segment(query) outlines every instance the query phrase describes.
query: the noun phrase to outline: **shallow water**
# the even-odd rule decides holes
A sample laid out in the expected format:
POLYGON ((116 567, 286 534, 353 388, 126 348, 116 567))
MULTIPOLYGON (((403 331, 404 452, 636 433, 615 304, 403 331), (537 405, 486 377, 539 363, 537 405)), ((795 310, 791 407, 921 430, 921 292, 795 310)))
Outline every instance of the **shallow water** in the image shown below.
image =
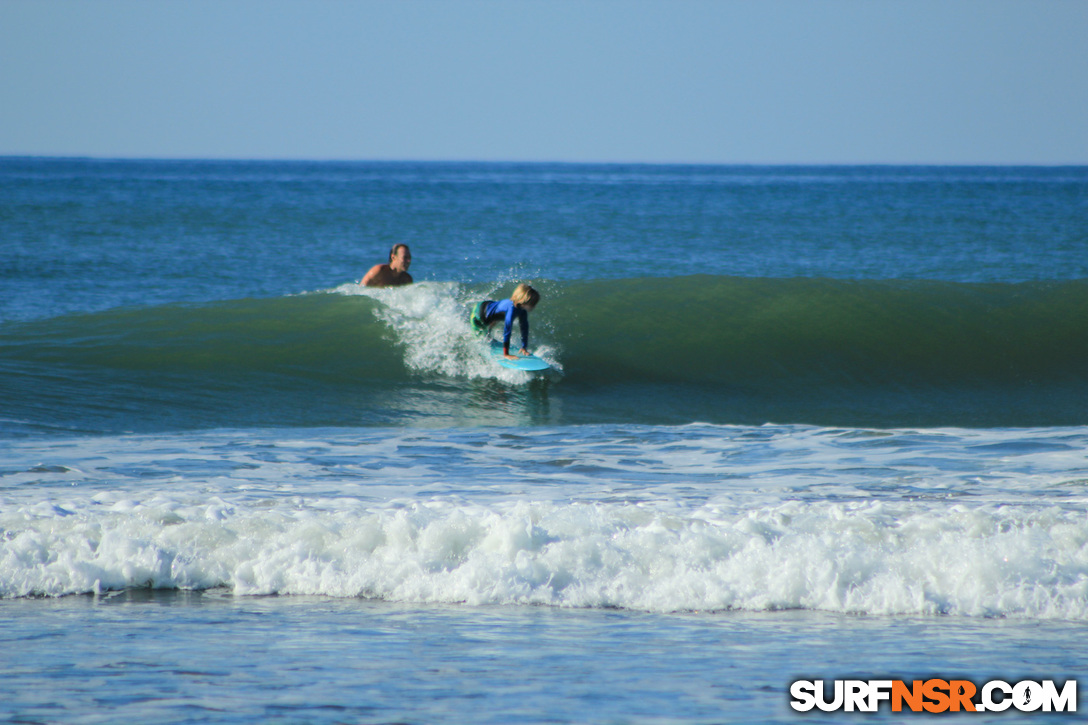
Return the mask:
MULTIPOLYGON (((993 619, 848 616, 804 611, 658 614, 611 610, 558 610, 546 607, 416 605, 321 597, 240 597, 218 592, 131 591, 111 596, 0 601, 4 649, 21 655, 0 659, 0 714, 31 722, 355 722, 673 722, 696 723, 795 722, 801 717, 789 708, 784 682, 823 675, 921 677, 970 673, 975 680, 1045 678, 1056 672, 1084 672, 1085 655, 1066 646, 1069 639, 1085 635, 1084 624, 993 619)), ((972 722, 1039 722, 1069 719, 1056 713, 972 715, 972 722)), ((885 712, 865 718, 904 722, 916 717, 885 712)), ((840 721, 842 717, 808 712, 803 719, 821 722, 840 721)))

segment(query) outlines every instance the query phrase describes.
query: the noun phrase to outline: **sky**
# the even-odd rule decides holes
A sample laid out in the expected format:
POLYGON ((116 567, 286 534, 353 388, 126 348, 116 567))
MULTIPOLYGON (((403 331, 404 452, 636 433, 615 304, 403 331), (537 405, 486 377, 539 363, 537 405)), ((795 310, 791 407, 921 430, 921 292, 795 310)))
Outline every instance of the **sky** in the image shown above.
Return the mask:
POLYGON ((125 0, 0 0, 0 155, 172 158, 531 161, 762 164, 1088 164, 1088 0, 125 0))

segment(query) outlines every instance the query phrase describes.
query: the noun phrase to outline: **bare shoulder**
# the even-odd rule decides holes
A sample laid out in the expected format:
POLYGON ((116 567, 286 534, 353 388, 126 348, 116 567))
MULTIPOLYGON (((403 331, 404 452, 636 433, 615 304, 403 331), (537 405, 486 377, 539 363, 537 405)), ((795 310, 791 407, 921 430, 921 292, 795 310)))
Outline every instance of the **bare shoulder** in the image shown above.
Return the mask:
POLYGON ((365 286, 383 286, 386 284, 384 272, 388 269, 388 265, 384 264, 375 264, 364 276, 359 283, 365 286))

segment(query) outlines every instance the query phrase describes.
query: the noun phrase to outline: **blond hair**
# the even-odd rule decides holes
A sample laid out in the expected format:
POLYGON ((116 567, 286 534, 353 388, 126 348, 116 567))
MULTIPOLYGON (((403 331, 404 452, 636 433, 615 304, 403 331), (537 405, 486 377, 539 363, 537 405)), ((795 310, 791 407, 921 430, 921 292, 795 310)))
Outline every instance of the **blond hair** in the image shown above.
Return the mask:
POLYGON ((540 297, 539 293, 533 288, 527 284, 521 283, 513 292, 511 299, 515 304, 533 307, 535 307, 539 301, 540 297))

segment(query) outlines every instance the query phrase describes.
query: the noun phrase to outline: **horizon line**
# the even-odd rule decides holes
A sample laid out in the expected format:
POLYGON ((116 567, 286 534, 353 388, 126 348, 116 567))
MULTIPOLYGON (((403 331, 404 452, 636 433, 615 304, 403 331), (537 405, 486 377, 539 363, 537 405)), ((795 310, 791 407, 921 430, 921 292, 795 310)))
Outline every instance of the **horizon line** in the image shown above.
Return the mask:
POLYGON ((1025 162, 1003 161, 968 162, 890 161, 692 161, 577 160, 437 158, 267 156, 263 157, 179 155, 152 156, 139 154, 123 155, 7 153, 0 151, 0 160, 85 161, 110 162, 259 163, 397 164, 464 164, 499 165, 625 166, 769 167, 890 167, 977 168, 1019 167, 1024 168, 1075 168, 1088 166, 1088 161, 1076 162, 1025 162))

